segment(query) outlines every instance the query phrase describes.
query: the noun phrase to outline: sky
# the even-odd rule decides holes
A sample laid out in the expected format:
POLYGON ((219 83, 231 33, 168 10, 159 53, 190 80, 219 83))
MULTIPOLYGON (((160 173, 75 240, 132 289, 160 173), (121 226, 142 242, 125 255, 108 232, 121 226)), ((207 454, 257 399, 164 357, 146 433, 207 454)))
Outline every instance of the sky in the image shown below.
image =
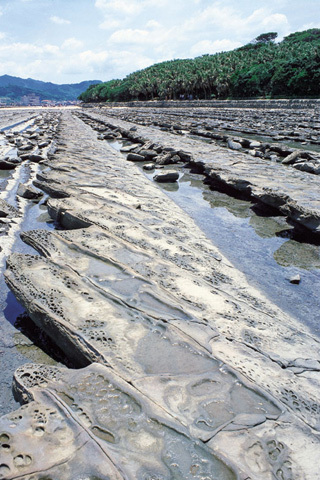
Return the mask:
POLYGON ((123 78, 128 74, 156 63, 179 58, 191 58, 205 54, 231 50, 249 42, 262 33, 273 31, 278 32, 278 40, 293 32, 313 28, 320 28, 319 0, 225 0, 221 1, 199 0, 0 0, 0 76, 4 74, 56 83, 76 83, 86 80, 99 80, 106 81, 117 78, 123 78))

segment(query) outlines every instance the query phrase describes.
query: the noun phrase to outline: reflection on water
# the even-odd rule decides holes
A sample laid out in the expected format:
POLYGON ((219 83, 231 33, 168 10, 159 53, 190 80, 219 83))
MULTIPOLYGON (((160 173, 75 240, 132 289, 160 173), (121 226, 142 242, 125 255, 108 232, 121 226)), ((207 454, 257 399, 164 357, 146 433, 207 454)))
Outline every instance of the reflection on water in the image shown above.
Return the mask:
POLYGON ((277 305, 310 327, 320 337, 320 303, 317 286, 320 282, 320 245, 298 241, 288 238, 293 229, 283 216, 267 216, 266 212, 260 210, 250 201, 236 199, 221 192, 213 191, 203 183, 203 176, 189 173, 186 169, 178 168, 183 174, 179 181, 179 189, 175 192, 165 191, 171 198, 190 215, 218 248, 235 266, 245 274, 249 282, 261 290, 277 305), (292 276, 300 273, 301 281, 300 285, 293 285, 288 281, 292 276))
MULTIPOLYGON (((309 143, 304 144, 305 139, 301 139, 297 138, 296 141, 292 139, 275 140, 272 136, 255 134, 246 132, 242 132, 230 130, 218 130, 212 133, 218 133, 218 134, 231 136, 242 138, 246 138, 250 140, 254 140, 258 141, 262 143, 275 143, 283 145, 290 148, 298 148, 301 150, 312 151, 320 153, 320 145, 309 143)), ((199 136, 195 136, 194 138, 199 139, 199 136)), ((220 140, 216 143, 222 143, 220 140)))
MULTIPOLYGON (((179 184, 176 180, 175 182, 167 183, 161 183, 161 188, 167 192, 177 192, 179 189, 179 184)), ((157 169, 153 174, 154 175, 156 175, 158 173, 157 169)))
MULTIPOLYGON (((259 211, 252 202, 231 197, 223 193, 204 189, 202 195, 204 200, 208 202, 212 208, 220 208, 224 209, 234 216, 240 219, 249 219, 248 226, 253 228, 255 234, 264 239, 271 239, 275 237, 282 238, 281 246, 274 251, 273 257, 279 265, 286 267, 295 266, 301 269, 308 269, 320 268, 320 244, 314 245, 312 243, 300 242, 290 239, 286 240, 285 237, 290 236, 290 231, 293 232, 293 228, 286 220, 284 216, 268 216, 262 211, 259 215, 259 211), (286 235, 281 235, 283 231, 286 235)), ((190 174, 185 174, 180 182, 189 182, 189 185, 194 188, 204 188, 203 183, 199 180, 190 179, 190 174)), ((275 240, 275 245, 280 242, 275 240)))
POLYGON ((10 176, 12 171, 10 170, 0 170, 0 182, 9 177, 10 176))
POLYGON ((301 269, 309 270, 316 269, 320 269, 320 247, 311 244, 307 244, 301 245, 301 243, 291 240, 289 240, 282 245, 278 250, 274 252, 274 258, 280 266, 288 267, 293 265, 301 269))

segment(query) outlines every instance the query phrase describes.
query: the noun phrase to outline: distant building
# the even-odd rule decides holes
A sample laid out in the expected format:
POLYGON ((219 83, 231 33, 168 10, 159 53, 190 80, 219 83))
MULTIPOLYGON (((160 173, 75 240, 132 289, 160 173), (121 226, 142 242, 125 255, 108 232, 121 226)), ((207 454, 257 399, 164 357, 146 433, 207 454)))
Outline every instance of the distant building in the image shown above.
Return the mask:
POLYGON ((42 106, 45 107, 55 106, 56 104, 56 102, 52 100, 42 100, 41 103, 42 106))
POLYGON ((15 104, 14 103, 12 99, 8 97, 0 97, 0 107, 7 106, 15 104))
POLYGON ((33 93, 32 94, 26 95, 24 95, 21 99, 21 101, 22 105, 35 106, 41 105, 40 99, 41 98, 33 93))

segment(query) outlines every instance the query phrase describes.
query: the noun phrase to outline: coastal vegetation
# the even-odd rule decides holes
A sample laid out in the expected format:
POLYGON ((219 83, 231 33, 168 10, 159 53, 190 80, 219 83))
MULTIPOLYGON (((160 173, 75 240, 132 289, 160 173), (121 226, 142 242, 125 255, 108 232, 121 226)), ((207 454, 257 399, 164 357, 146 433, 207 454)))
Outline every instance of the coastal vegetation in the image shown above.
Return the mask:
POLYGON ((240 98, 263 97, 267 98, 282 97, 320 97, 320 29, 310 29, 305 31, 293 33, 284 38, 281 42, 274 42, 277 36, 276 32, 263 33, 247 45, 228 52, 224 52, 211 55, 207 54, 193 59, 178 59, 157 64, 130 74, 123 79, 112 80, 91 86, 78 97, 85 102, 106 102, 139 100, 197 98, 201 99, 224 98, 240 98))

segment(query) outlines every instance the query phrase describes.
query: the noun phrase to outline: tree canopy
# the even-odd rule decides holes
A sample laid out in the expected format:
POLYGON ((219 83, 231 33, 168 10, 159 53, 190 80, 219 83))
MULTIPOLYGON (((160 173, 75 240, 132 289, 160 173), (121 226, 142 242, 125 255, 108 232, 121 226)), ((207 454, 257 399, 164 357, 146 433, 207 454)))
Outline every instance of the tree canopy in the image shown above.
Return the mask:
POLYGON ((277 36, 277 32, 270 32, 259 35, 253 42, 232 51, 219 53, 212 55, 205 55, 192 59, 180 59, 163 62, 133 73, 121 80, 113 80, 90 87, 78 97, 85 102, 102 102, 161 99, 195 98, 204 99, 218 98, 283 97, 288 98, 296 96, 306 97, 311 96, 320 96, 320 29, 311 29, 303 32, 296 32, 286 37, 279 43, 273 42, 277 36))
POLYGON ((277 32, 270 32, 261 34, 258 37, 257 36, 253 42, 254 43, 262 43, 275 42, 273 41, 277 38, 278 34, 277 32))

